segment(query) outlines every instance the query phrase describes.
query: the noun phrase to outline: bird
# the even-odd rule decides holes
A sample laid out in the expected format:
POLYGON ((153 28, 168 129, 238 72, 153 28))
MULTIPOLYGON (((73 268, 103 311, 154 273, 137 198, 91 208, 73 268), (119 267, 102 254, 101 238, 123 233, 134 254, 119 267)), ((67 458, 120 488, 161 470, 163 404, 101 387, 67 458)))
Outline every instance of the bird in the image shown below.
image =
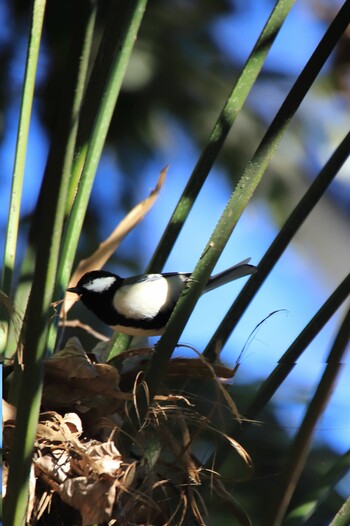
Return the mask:
MULTIPOLYGON (((84 305, 103 322, 110 326, 113 330, 133 336, 157 336, 163 334, 167 323, 183 290, 191 278, 191 273, 177 272, 146 274, 123 278, 111 272, 104 270, 93 270, 84 274, 79 280, 75 287, 66 288, 68 292, 77 294, 84 305)), ((253 274, 256 270, 255 266, 248 264, 250 257, 222 272, 210 277, 203 294, 238 278, 253 274)))

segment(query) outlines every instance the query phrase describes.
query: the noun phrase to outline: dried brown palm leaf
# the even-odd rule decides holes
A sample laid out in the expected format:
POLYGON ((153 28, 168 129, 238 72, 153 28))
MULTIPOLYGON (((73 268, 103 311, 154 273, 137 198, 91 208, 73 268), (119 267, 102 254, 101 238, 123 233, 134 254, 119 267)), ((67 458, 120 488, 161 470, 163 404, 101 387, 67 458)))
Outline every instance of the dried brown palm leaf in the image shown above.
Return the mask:
MULTIPOLYGON (((97 250, 89 257, 80 261, 69 282, 69 287, 74 286, 79 280, 82 275, 91 270, 99 270, 108 260, 115 251, 121 242, 126 236, 145 216, 153 206, 164 183, 168 167, 166 165, 161 172, 156 187, 151 191, 149 196, 134 207, 118 225, 107 239, 101 243, 97 250)), ((71 294, 65 296, 64 305, 61 312, 66 315, 76 300, 71 294)))
MULTIPOLYGON (((134 383, 126 393, 119 391, 123 374, 107 364, 92 362, 77 338, 71 338, 63 349, 45 363, 45 382, 43 402, 50 411, 42 414, 39 422, 34 460, 36 478, 39 482, 36 492, 36 500, 32 517, 47 515, 44 520, 49 520, 50 495, 54 495, 55 505, 69 505, 79 511, 84 525, 115 520, 132 524, 182 525, 190 515, 200 524, 204 524, 206 512, 201 487, 205 487, 209 478, 219 478, 213 470, 206 470, 196 456, 202 434, 211 447, 215 447, 212 437, 216 435, 225 439, 243 459, 250 469, 251 463, 249 455, 239 444, 220 429, 214 421, 220 404, 231 418, 237 418, 236 412, 218 387, 218 399, 207 416, 197 411, 198 396, 164 390, 155 399, 151 406, 147 420, 137 436, 132 453, 143 461, 122 457, 115 445, 124 419, 128 418, 125 397, 136 403, 136 388, 142 384, 146 398, 148 394, 142 371, 134 371, 134 383), (52 410, 58 405, 70 413, 62 416, 52 410)), ((204 378, 216 387, 222 384, 216 375, 223 369, 216 369, 200 357, 189 361, 194 372, 196 368, 201 370, 200 378, 204 378)), ((143 360, 153 351, 142 349, 140 353, 143 360)), ((127 358, 139 358, 138 353, 135 349, 127 358)), ((181 359, 180 368, 185 369, 185 359, 181 359)))

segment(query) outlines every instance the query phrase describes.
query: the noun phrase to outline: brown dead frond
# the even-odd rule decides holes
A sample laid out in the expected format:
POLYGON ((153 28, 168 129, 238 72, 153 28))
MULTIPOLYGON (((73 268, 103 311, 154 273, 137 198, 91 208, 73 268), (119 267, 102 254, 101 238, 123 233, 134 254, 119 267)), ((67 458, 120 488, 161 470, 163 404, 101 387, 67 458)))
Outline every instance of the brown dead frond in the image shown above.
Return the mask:
MULTIPOLYGON (((75 286, 82 275, 91 270, 99 270, 108 260, 115 251, 121 242, 126 236, 145 216, 153 206, 164 183, 168 167, 168 165, 162 169, 155 188, 151 191, 149 196, 134 207, 117 226, 106 240, 101 243, 96 251, 89 257, 80 261, 69 282, 69 287, 75 286)), ((62 318, 64 318, 72 306, 77 300, 72 294, 66 295, 64 301, 64 305, 62 309, 62 318)))
MULTIPOLYGON (((220 437, 229 443, 229 444, 241 457, 245 462, 248 468, 252 468, 252 462, 250 456, 240 444, 226 433, 217 428, 211 421, 208 415, 200 415, 193 407, 187 406, 187 407, 170 404, 165 405, 161 404, 153 404, 150 410, 149 419, 152 418, 160 433, 164 433, 165 441, 169 444, 173 440, 170 438, 176 436, 176 447, 174 446, 173 453, 176 457, 179 453, 178 447, 182 445, 181 454, 181 459, 186 461, 191 446, 195 441, 203 432, 210 433, 211 435, 220 437), (177 430, 176 435, 172 430, 176 423, 177 430), (172 429, 169 430, 167 423, 172 422, 172 429), (190 426, 191 432, 188 431, 190 426)), ((186 469, 187 473, 192 473, 192 465, 189 464, 186 469)))
MULTIPOLYGON (((145 422, 138 421, 139 431, 129 456, 123 456, 117 447, 124 420, 128 418, 127 409, 133 403, 137 413, 140 402, 140 386, 142 395, 150 404, 148 387, 144 381, 143 368, 152 352, 149 348, 125 352, 126 367, 122 357, 119 371, 108 364, 95 362, 86 352, 77 338, 69 339, 64 348, 45 362, 45 383, 43 393, 43 411, 38 425, 33 464, 33 479, 36 483, 32 490, 31 520, 33 525, 40 518, 54 526, 58 506, 68 506, 80 512, 82 525, 107 523, 143 525, 147 524, 177 526, 184 524, 190 517, 199 524, 205 524, 207 514, 203 497, 203 489, 209 486, 217 493, 222 492, 222 485, 214 464, 209 471, 199 459, 204 442, 210 453, 216 448, 217 438, 227 441, 250 469, 251 463, 249 455, 239 443, 217 426, 218 405, 227 411, 225 418, 237 419, 235 407, 228 403, 227 394, 217 375, 220 370, 208 364, 200 357, 190 361, 186 370, 186 359, 179 359, 168 368, 180 375, 180 369, 187 372, 183 377, 198 377, 200 368, 203 380, 210 382, 219 400, 207 400, 208 414, 201 413, 199 409, 205 400, 204 396, 164 389, 153 400, 145 422), (127 383, 123 375, 129 376, 127 383)), ((5 451, 11 450, 15 413, 11 410, 4 429, 5 451)))

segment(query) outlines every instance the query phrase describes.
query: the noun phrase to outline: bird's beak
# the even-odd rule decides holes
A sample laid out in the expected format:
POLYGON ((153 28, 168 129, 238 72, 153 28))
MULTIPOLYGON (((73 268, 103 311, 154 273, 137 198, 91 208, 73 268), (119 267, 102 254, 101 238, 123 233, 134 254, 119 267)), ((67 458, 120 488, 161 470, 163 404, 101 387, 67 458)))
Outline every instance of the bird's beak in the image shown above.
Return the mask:
POLYGON ((80 293, 77 287, 73 287, 66 289, 67 292, 76 293, 74 294, 80 295, 80 293))

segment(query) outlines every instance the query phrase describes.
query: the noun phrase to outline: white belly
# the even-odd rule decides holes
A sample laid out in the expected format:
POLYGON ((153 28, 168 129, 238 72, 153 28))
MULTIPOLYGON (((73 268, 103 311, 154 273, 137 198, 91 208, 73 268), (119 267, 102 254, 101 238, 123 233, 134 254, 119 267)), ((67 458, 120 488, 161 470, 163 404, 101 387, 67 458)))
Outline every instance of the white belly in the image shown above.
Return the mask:
POLYGON ((114 299, 114 306, 119 313, 127 318, 135 320, 147 319, 152 320, 159 314, 162 309, 165 310, 167 306, 176 303, 184 287, 185 277, 180 275, 165 278, 159 274, 150 274, 148 278, 140 282, 136 282, 131 278, 129 284, 127 279, 116 293, 114 299))

